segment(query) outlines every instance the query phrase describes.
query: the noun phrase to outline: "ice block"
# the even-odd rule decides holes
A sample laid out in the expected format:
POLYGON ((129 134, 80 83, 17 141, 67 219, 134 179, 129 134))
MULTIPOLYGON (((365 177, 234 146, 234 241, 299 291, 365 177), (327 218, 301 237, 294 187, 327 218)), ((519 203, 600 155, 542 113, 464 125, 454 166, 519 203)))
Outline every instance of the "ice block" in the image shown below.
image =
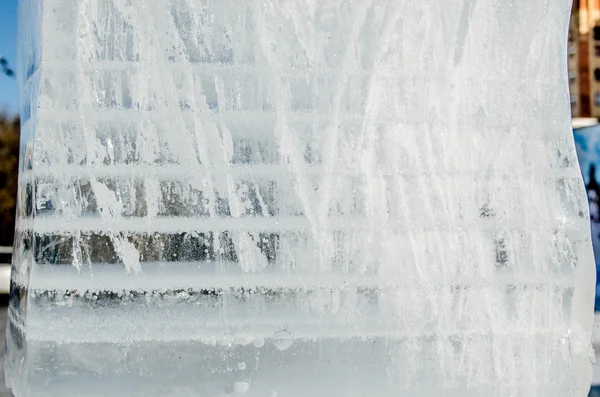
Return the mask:
POLYGON ((7 338, 6 379, 17 397, 89 396, 412 397, 585 397, 591 378, 594 271, 587 203, 571 134, 566 62, 570 0, 421 0, 20 0, 20 80, 22 92, 22 138, 19 203, 7 338))

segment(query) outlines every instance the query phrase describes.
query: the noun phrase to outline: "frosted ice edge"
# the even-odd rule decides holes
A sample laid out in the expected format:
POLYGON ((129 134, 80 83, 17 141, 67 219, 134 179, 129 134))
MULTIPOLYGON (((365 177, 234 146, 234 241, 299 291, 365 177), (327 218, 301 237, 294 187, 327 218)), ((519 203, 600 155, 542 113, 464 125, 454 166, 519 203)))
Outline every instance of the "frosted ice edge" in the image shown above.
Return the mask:
POLYGON ((534 1, 510 7, 500 1, 426 3, 341 0, 290 4, 232 1, 46 1, 39 17, 40 1, 25 2, 24 15, 42 19, 43 54, 31 96, 40 102, 24 125, 32 144, 22 158, 35 154, 33 171, 22 169, 20 211, 8 340, 9 351, 15 354, 6 367, 17 396, 77 394, 96 383, 116 395, 207 395, 372 396, 424 396, 443 392, 450 396, 585 396, 591 378, 592 264, 586 203, 569 129, 565 53, 568 1, 534 1), (211 374, 210 382, 198 378, 198 371, 211 374))

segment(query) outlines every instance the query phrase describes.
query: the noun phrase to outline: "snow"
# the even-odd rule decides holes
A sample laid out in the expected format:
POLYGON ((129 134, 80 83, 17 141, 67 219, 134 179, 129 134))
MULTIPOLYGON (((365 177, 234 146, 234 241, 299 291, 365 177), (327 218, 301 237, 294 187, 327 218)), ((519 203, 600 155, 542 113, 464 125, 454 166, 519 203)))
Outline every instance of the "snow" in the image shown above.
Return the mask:
POLYGON ((23 0, 21 7, 23 142, 12 295, 7 336, 7 378, 16 396, 113 395, 344 397, 478 397, 484 395, 538 397, 585 396, 591 379, 594 272, 587 203, 571 136, 566 65, 566 35, 570 1, 529 0, 521 3, 468 0, 300 0, 295 2, 246 0, 23 0))

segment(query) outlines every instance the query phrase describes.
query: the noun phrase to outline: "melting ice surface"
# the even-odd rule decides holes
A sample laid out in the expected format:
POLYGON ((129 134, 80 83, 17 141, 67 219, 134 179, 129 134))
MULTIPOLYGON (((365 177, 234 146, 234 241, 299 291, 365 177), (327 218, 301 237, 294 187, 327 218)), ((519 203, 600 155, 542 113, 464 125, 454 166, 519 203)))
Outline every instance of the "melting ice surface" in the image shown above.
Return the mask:
POLYGON ((94 396, 465 397, 494 396, 531 397, 585 396, 591 376, 591 336, 594 275, 586 202, 570 131, 566 73, 566 30, 570 4, 569 0, 531 0, 509 3, 504 0, 308 0, 286 1, 231 0, 22 0, 20 22, 23 141, 17 233, 7 343, 7 380, 17 396, 94 396))

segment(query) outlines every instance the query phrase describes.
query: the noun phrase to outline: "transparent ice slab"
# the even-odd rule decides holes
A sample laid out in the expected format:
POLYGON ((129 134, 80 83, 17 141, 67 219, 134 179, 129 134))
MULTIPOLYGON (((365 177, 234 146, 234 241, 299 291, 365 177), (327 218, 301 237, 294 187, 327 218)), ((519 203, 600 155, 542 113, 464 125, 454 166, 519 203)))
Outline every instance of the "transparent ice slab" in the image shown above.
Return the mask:
POLYGON ((6 356, 7 381, 17 396, 129 396, 373 397, 586 396, 591 377, 594 271, 586 201, 570 129, 566 66, 566 33, 570 4, 568 0, 533 0, 509 4, 503 0, 388 1, 380 0, 263 1, 245 0, 22 0, 20 17, 22 120, 20 190, 6 356))

